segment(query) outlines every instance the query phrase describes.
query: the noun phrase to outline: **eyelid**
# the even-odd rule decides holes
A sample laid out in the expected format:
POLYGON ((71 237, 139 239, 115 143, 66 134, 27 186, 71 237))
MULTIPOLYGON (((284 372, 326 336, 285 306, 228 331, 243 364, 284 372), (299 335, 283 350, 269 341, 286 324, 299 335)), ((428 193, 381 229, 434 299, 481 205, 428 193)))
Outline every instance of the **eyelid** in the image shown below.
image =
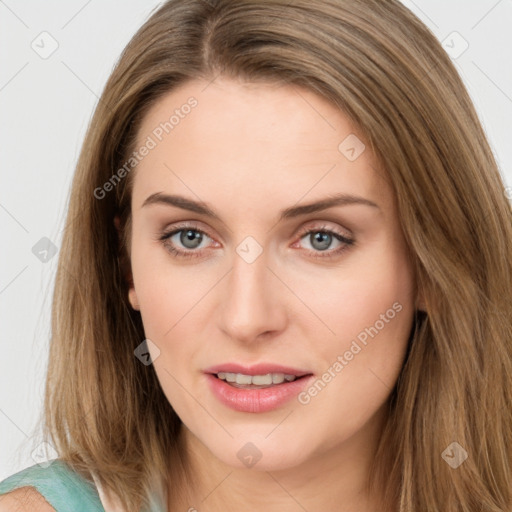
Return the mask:
POLYGON ((302 236, 307 233, 311 231, 327 231, 334 232, 341 236, 341 237, 350 239, 352 236, 349 230, 345 230, 343 233, 339 228, 332 225, 325 221, 309 221, 312 222, 319 222, 321 225, 312 225, 308 223, 300 228, 296 236, 302 236))

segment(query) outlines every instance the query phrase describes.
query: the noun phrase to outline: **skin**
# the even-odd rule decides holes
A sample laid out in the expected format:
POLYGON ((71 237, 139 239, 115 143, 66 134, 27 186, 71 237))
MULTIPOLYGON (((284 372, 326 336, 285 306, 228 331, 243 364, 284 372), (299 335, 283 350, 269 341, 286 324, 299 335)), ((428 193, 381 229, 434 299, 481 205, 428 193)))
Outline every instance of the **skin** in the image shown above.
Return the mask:
POLYGON ((195 481, 181 483, 189 497, 169 506, 169 510, 229 511, 236 510, 294 511, 305 510, 371 511, 383 510, 379 495, 366 492, 366 479, 386 417, 386 403, 402 367, 418 298, 392 191, 369 146, 352 162, 337 147, 351 133, 364 142, 363 136, 343 113, 311 91, 288 85, 239 82, 220 77, 213 82, 191 81, 166 95, 150 108, 139 130, 138 141, 141 145, 155 128, 193 95, 199 103, 133 170, 131 265, 134 285, 129 292, 130 305, 141 312, 146 335, 160 351, 152 350, 153 364, 164 393, 183 422, 183 445, 188 453, 195 481), (203 370, 212 365, 230 361, 248 365, 267 361, 307 370, 319 378, 348 349, 357 335, 376 322, 396 302, 402 308, 322 390, 305 405, 294 399, 273 411, 262 413, 236 412, 217 401, 207 385, 203 370), (280 210, 316 201, 337 192, 366 198, 378 205, 348 204, 278 222, 280 210), (158 192, 180 195, 209 204, 221 221, 165 204, 142 205, 147 197, 158 192), (179 233, 164 243, 158 237, 183 221, 206 233, 197 249, 182 244, 179 233), (331 230, 356 241, 348 246, 334 238, 323 252, 313 234, 301 235, 304 229, 331 230), (247 236, 254 237, 263 252, 250 264, 235 251, 247 236), (247 442, 253 443, 263 455, 256 465, 248 469, 236 455, 247 442), (177 258, 167 248, 173 244, 177 249, 200 252, 199 258, 177 258), (331 258, 321 256, 344 246, 345 250, 331 258))

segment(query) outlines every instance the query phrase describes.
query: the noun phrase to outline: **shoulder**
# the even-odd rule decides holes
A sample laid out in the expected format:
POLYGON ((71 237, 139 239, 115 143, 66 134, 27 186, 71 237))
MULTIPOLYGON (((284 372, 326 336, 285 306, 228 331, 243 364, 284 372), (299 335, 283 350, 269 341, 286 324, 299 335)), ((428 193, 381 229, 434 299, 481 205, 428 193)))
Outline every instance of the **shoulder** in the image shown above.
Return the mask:
POLYGON ((0 512, 55 512, 55 510, 35 488, 30 486, 24 486, 1 496, 0 497, 0 512))
POLYGON ((0 482, 0 512, 34 511, 41 512, 62 512, 69 509, 70 504, 92 512, 105 512, 95 484, 83 477, 64 461, 58 458, 42 464, 37 464, 26 468, 12 475, 0 482))

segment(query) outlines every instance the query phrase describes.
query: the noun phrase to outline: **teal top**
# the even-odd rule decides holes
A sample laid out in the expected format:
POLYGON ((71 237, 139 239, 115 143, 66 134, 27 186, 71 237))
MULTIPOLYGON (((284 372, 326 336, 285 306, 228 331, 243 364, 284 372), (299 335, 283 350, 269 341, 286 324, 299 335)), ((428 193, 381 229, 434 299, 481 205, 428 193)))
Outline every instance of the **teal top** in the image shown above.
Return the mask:
MULTIPOLYGON (((0 482, 0 495, 4 494, 24 486, 33 486, 57 512, 74 512, 78 511, 89 512, 105 512, 97 489, 95 485, 86 480, 63 461, 58 459, 28 467, 12 475, 0 482)), ((161 512, 165 510, 162 506, 162 502, 152 496, 150 512, 161 512)))

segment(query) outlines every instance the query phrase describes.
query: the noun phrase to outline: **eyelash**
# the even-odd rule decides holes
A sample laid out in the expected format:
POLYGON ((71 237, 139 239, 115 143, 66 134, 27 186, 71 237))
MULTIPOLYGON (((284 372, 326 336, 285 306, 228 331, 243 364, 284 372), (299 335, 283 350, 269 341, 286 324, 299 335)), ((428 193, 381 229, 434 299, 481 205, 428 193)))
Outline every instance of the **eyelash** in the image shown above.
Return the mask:
MULTIPOLYGON (((339 241, 345 244, 337 249, 329 251, 310 251, 312 257, 319 258, 333 258, 339 256, 342 252, 346 250, 356 242, 352 239, 348 238, 343 235, 324 226, 301 230, 299 236, 299 240, 312 233, 323 233, 331 235, 339 241)), ((201 257, 203 251, 190 250, 184 251, 176 249, 174 246, 168 243, 169 238, 176 234, 186 230, 190 230, 201 234, 211 238, 206 232, 193 225, 185 225, 173 226, 172 231, 165 232, 160 235, 159 239, 165 247, 174 257, 181 258, 188 258, 201 257)))

